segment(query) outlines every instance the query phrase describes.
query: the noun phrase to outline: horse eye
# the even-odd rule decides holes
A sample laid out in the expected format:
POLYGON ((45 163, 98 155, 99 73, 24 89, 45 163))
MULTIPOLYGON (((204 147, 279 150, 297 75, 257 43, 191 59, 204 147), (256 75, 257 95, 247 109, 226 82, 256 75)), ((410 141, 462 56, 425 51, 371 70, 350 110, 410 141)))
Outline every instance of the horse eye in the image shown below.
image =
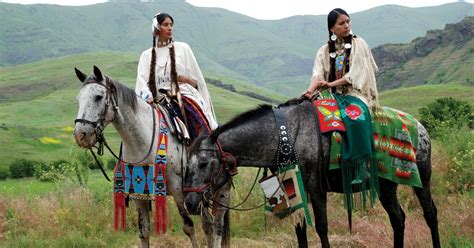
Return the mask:
POLYGON ((95 95, 95 100, 96 102, 100 101, 103 97, 102 95, 97 95, 96 97, 95 95))
POLYGON ((199 163, 198 167, 200 168, 198 169, 202 169, 206 167, 207 165, 207 163, 199 163))

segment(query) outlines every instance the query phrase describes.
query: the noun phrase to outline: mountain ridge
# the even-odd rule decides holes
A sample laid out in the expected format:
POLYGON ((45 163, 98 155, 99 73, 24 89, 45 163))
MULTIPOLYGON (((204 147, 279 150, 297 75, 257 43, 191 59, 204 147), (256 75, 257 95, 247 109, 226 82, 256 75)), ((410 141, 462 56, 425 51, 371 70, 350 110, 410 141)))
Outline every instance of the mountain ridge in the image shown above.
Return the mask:
MULTIPOLYGON (((98 51, 136 52, 137 61, 140 52, 151 46, 150 18, 158 10, 165 10, 175 17, 175 37, 190 44, 203 71, 214 72, 228 77, 250 82, 289 95, 299 94, 307 85, 316 51, 327 39, 325 15, 311 16, 295 16, 273 21, 259 20, 240 14, 217 8, 196 7, 183 1, 160 1, 151 3, 106 3, 87 6, 25 5, 0 3, 0 14, 6 23, 0 27, 0 50, 0 66, 5 66, 41 60, 43 58, 98 51)), ((354 33, 360 35, 373 47, 387 42, 396 43, 405 42, 422 35, 429 29, 439 28, 448 23, 456 22, 466 15, 474 15, 473 4, 467 3, 452 3, 434 7, 410 8, 393 5, 377 7, 369 10, 351 14, 354 33)))

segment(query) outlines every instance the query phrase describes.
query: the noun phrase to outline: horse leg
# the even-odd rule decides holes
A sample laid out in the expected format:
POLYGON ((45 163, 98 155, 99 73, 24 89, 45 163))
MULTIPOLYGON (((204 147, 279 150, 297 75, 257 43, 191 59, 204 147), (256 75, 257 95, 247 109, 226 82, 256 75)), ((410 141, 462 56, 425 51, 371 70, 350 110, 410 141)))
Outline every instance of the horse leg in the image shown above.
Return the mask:
POLYGON ((433 201, 430 189, 431 173, 431 144, 428 133, 425 128, 419 125, 419 131, 420 135, 418 147, 418 152, 416 158, 421 180, 422 182, 423 188, 413 187, 421 206, 423 210, 425 220, 430 229, 431 233, 433 247, 440 247, 440 241, 438 229, 437 209, 433 201))
MULTIPOLYGON (((230 247, 230 211, 226 208, 221 206, 217 206, 216 216, 214 219, 214 247, 230 247)), ((213 200, 218 202, 222 205, 229 206, 230 202, 230 182, 221 189, 217 195, 216 199, 213 200)))
POLYGON ((176 177, 174 181, 175 184, 171 187, 169 188, 173 190, 172 193, 173 197, 178 208, 178 210, 183 220, 183 230, 186 235, 190 238, 192 245, 193 248, 195 248, 199 247, 199 244, 196 237, 195 233, 194 224, 187 210, 185 209, 183 200, 184 198, 182 193, 183 192, 179 190, 179 177, 176 177))
POLYGON ((298 224, 297 225, 295 228, 295 232, 297 236, 298 242, 298 246, 301 248, 307 248, 308 246, 306 229, 307 225, 306 224, 306 220, 305 218, 302 225, 298 224))
POLYGON ((379 198, 383 207, 386 211, 389 216, 394 235, 394 247, 398 248, 404 246, 404 240, 405 218, 405 214, 400 205, 398 201, 396 193, 398 184, 382 178, 379 178, 380 188, 380 194, 379 198))
POLYGON ((196 238, 194 227, 194 224, 192 220, 187 212, 184 208, 182 204, 178 204, 177 202, 178 209, 181 216, 183 220, 183 230, 186 235, 190 238, 192 245, 193 248, 198 248, 199 246, 198 242, 196 238))
POLYGON ((148 248, 150 245, 150 231, 151 233, 150 224, 149 214, 150 210, 150 202, 147 200, 135 200, 135 204, 138 212, 138 217, 139 235, 141 242, 141 247, 144 248, 148 248))
POLYGON ((328 236, 328 232, 327 209, 327 192, 322 192, 318 189, 310 191, 310 199, 312 204, 315 221, 314 219, 316 231, 321 240, 321 244, 322 248, 329 248, 330 246, 328 236))
POLYGON ((432 199, 430 190, 428 184, 428 187, 419 188, 414 186, 414 190, 418 198, 423 210, 425 220, 430 229, 432 238, 433 247, 438 248, 436 247, 441 247, 438 229, 437 209, 432 199))
POLYGON ((210 211, 206 208, 204 208, 202 209, 201 218, 202 226, 203 230, 206 235, 207 243, 207 247, 214 247, 214 245, 218 245, 214 243, 214 237, 213 218, 209 212, 210 211))

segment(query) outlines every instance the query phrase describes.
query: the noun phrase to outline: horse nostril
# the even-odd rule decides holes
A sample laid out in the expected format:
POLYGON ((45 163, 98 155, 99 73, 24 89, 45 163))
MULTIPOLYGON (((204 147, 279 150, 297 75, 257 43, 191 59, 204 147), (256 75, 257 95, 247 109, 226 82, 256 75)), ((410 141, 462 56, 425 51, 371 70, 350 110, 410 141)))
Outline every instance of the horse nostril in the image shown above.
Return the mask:
POLYGON ((86 132, 84 130, 81 134, 80 138, 82 139, 83 138, 86 136, 86 132))

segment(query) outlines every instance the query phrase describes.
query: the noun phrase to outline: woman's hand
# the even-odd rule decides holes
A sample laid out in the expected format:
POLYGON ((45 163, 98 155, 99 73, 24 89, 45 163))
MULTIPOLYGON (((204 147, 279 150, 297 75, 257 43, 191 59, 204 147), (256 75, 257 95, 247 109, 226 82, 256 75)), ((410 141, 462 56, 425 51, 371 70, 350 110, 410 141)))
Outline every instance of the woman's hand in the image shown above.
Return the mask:
POLYGON ((317 85, 316 89, 318 89, 318 90, 322 88, 330 88, 331 86, 329 82, 322 80, 318 82, 317 85))
POLYGON ((307 90, 303 92, 302 95, 303 96, 308 99, 312 99, 311 98, 313 94, 314 93, 309 91, 311 90, 307 90))
POLYGON ((178 78, 177 79, 179 83, 187 83, 191 85, 193 87, 197 89, 198 85, 197 87, 197 81, 185 76, 178 76, 178 78))

